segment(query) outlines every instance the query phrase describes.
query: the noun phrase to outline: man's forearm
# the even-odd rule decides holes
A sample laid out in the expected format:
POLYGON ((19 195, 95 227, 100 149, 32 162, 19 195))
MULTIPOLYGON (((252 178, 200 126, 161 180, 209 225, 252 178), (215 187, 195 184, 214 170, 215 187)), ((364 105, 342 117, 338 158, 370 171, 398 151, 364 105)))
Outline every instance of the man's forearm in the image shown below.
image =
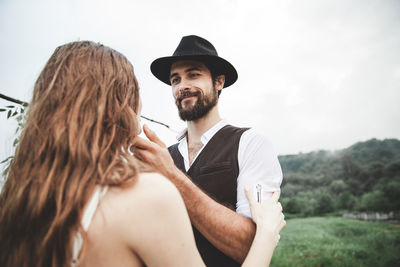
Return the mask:
POLYGON ((169 175, 170 180, 173 182, 180 192, 187 208, 192 224, 218 249, 238 262, 242 263, 246 256, 249 250, 255 234, 255 225, 251 219, 240 215, 228 208, 220 204, 214 200, 205 193, 197 186, 181 171, 177 171, 169 175))

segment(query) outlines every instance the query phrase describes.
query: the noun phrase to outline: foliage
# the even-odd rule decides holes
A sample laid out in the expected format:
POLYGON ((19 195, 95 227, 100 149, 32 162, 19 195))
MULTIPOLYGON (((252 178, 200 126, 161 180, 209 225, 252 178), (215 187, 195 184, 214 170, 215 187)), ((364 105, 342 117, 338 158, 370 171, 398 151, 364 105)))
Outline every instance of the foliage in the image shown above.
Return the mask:
POLYGON ((384 192, 380 190, 374 190, 374 191, 363 194, 360 201, 360 205, 359 209, 363 211, 369 210, 372 211, 391 211, 386 208, 390 205, 389 204, 387 196, 386 198, 384 192))
POLYGON ((400 166, 400 141, 396 139, 388 139, 382 140, 372 139, 365 142, 360 142, 345 149, 333 152, 325 151, 317 151, 304 154, 279 156, 284 176, 281 200, 284 209, 286 213, 308 216, 322 215, 333 212, 344 211, 379 211, 384 212, 400 210, 400 166))
POLYGON ((367 222, 335 217, 315 217, 311 218, 305 218, 289 219, 286 226, 280 234, 280 240, 274 252, 270 267, 303 266, 400 266, 400 229, 400 225, 380 222, 367 222))
MULTIPOLYGON (((20 137, 25 121, 25 107, 23 106, 19 106, 9 105, 2 108, 0 108, 0 112, 7 114, 7 119, 14 119, 17 121, 18 125, 15 132, 15 138, 13 142, 13 146, 15 150, 19 142, 20 137)), ((13 154, 0 162, 4 167, 4 170, 3 175, 7 172, 10 165, 13 159, 13 154)))

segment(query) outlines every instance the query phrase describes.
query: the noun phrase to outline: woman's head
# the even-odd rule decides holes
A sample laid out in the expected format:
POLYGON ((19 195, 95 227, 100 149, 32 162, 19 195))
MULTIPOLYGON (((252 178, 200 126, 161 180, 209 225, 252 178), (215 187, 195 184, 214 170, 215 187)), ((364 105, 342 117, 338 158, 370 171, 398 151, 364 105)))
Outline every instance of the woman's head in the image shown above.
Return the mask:
MULTIPOLYGON (((125 152, 140 129, 136 114, 139 107, 139 89, 131 63, 120 53, 103 45, 86 41, 65 44, 57 48, 47 63, 36 82, 28 118, 27 127, 32 127, 43 141, 59 146, 59 152, 68 152, 68 158, 80 163, 83 157, 90 164, 99 164, 100 174, 105 174, 115 153, 119 154, 122 148, 125 152)), ((102 180, 107 177, 97 177, 102 180)))
MULTIPOLYGON (((2 248, 16 249, 6 256, 14 263, 19 262, 18 258, 25 257, 27 262, 35 260, 40 265, 45 265, 50 261, 55 261, 60 267, 70 255, 68 251, 70 232, 76 231, 82 209, 95 185, 119 185, 135 177, 137 173, 135 161, 128 152, 134 138, 140 131, 137 114, 139 107, 139 90, 132 66, 128 60, 120 53, 103 45, 87 41, 67 43, 57 48, 43 69, 36 82, 24 130, 0 198, 0 236, 2 236, 2 248)), ((0 266, 5 258, 0 257, 0 266)))
MULTIPOLYGON (((123 55, 112 49, 92 42, 85 41, 66 44, 57 48, 45 66, 35 85, 30 116, 34 116, 36 123, 50 128, 56 126, 55 132, 58 138, 64 130, 68 130, 68 134, 70 145, 81 143, 76 149, 91 148, 93 156, 98 152, 92 149, 118 148, 125 145, 137 134, 139 126, 136 120, 136 114, 139 104, 138 84, 135 77, 132 65, 123 55)), ((78 151, 72 150, 73 155, 78 151)))

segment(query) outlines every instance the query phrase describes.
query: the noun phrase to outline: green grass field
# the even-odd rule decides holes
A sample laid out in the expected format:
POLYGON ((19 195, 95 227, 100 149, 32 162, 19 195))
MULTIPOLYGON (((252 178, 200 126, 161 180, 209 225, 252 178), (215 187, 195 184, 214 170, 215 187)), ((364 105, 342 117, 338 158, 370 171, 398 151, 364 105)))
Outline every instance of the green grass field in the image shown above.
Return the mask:
POLYGON ((272 258, 271 267, 290 266, 400 266, 400 224, 381 222, 369 222, 346 219, 338 217, 314 217, 312 218, 303 218, 289 219, 285 228, 281 233, 281 238, 272 258))

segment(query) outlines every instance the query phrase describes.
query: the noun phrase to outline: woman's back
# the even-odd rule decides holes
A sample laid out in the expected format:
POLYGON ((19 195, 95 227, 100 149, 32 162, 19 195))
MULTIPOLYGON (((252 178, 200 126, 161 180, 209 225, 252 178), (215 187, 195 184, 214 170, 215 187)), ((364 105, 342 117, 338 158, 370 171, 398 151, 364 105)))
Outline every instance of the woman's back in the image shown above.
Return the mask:
POLYGON ((136 183, 127 184, 122 187, 111 187, 100 203, 95 213, 87 234, 87 239, 79 266, 142 266, 144 262, 149 266, 193 266, 197 261, 201 267, 201 259, 196 249, 189 218, 182 200, 176 188, 164 177, 156 173, 140 173, 136 183))

